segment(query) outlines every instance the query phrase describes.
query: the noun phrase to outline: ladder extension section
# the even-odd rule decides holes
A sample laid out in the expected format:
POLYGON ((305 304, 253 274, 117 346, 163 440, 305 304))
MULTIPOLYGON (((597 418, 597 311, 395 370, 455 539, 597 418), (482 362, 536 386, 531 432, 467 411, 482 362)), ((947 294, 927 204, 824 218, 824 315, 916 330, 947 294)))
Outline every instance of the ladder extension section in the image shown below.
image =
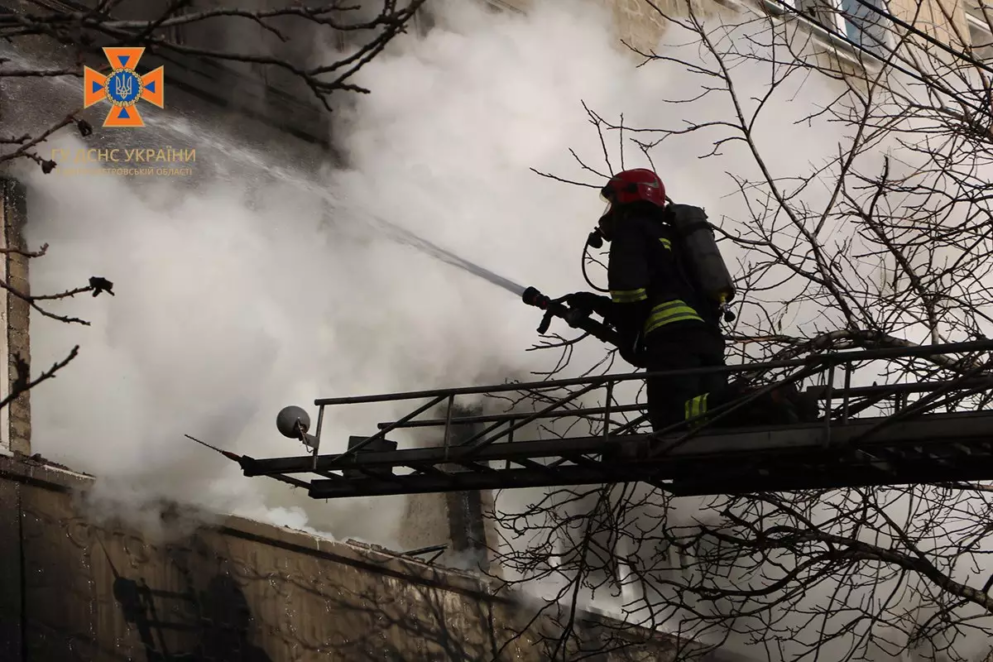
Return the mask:
MULTIPOLYGON (((942 345, 843 352, 791 360, 716 369, 730 374, 796 368, 784 381, 797 381, 827 372, 826 386, 807 388, 820 403, 820 422, 778 427, 721 429, 721 415, 748 404, 748 398, 711 412, 699 428, 680 425, 653 434, 645 432, 644 405, 615 403, 612 393, 619 383, 646 378, 644 373, 480 387, 315 400, 320 413, 310 455, 265 459, 236 456, 246 476, 268 476, 307 489, 311 497, 320 499, 433 492, 646 482, 681 496, 888 485, 993 480, 993 411, 936 414, 932 410, 993 389, 993 372, 988 367, 993 340, 942 345), (411 413, 395 421, 383 423, 372 437, 351 436, 345 453, 319 454, 326 407, 404 401, 423 401, 411 413), (958 376, 952 380, 851 387, 856 363, 939 356, 962 355, 958 376), (457 396, 499 396, 514 399, 537 392, 541 396, 533 411, 458 417, 454 412, 457 396), (587 436, 545 439, 514 439, 530 426, 544 421, 578 423, 587 436), (386 435, 412 427, 436 432, 437 446, 402 449, 386 435), (857 417, 861 413, 884 403, 894 412, 885 416, 857 417), (573 401, 595 395, 602 405, 579 409, 573 401), (844 388, 834 387, 836 371, 843 371, 844 388)), ((672 374, 715 372, 711 369, 668 371, 672 374)))

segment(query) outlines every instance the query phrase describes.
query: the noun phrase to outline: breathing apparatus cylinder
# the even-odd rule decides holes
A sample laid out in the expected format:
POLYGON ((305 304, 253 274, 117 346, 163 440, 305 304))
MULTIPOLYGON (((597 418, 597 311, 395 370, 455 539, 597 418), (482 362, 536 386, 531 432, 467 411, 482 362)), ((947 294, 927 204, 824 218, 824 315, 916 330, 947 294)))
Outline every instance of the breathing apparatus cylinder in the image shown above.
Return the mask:
POLYGON ((681 238, 686 260, 703 294, 717 304, 727 315, 726 306, 735 297, 735 289, 733 281, 717 244, 713 228, 707 219, 706 213, 702 208, 679 204, 669 204, 672 225, 681 238))

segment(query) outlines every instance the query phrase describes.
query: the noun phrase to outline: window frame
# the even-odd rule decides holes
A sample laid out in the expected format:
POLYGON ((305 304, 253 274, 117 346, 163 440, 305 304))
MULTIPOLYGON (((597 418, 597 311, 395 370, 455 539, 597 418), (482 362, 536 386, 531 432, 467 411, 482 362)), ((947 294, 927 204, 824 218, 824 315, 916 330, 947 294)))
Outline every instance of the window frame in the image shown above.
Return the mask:
MULTIPOLYGON (((858 30, 863 29, 854 17, 847 13, 843 7, 844 0, 814 0, 815 3, 821 3, 829 7, 834 25, 834 30, 828 30, 819 25, 813 23, 802 8, 803 0, 783 0, 793 8, 795 17, 804 22, 811 28, 820 33, 825 33, 830 36, 833 43, 840 45, 856 57, 866 56, 882 64, 883 58, 872 50, 876 46, 856 42, 849 37, 848 28, 850 24, 858 30)), ((887 49, 892 49, 894 45, 892 27, 887 27, 886 36, 882 46, 887 49)), ((888 0, 876 0, 883 5, 882 10, 887 14, 891 14, 888 0)))
MULTIPOLYGON (((831 3, 836 23, 836 31, 829 30, 811 21, 807 14, 797 7, 797 0, 718 0, 727 5, 740 10, 744 9, 779 22, 794 20, 802 24, 817 44, 828 49, 839 59, 861 67, 868 71, 877 71, 882 68, 885 59, 873 53, 868 47, 859 48, 848 39, 844 25, 848 20, 840 9, 840 0, 825 0, 831 3)), ((895 42, 892 32, 887 31, 886 44, 887 48, 893 48, 895 42)), ((886 7, 885 11, 889 12, 889 0, 881 0, 886 7)))
MULTIPOLYGON (((887 51, 892 51, 895 45, 894 33, 894 26, 888 17, 893 15, 890 5, 890 0, 872 0, 884 6, 878 8, 883 14, 879 16, 885 30, 884 37, 879 47, 883 48, 887 51)), ((848 26, 851 25, 869 35, 855 18, 857 17, 847 15, 842 8, 843 0, 831 0, 837 7, 837 21, 840 26, 840 33, 846 41, 850 41, 848 34, 848 26)), ((872 50, 877 47, 874 43, 867 46, 860 42, 858 45, 865 49, 868 54, 882 62, 883 57, 872 50)))
MULTIPOLYGON (((981 32, 985 40, 985 45, 979 48, 981 50, 988 51, 989 55, 984 57, 977 53, 973 49, 972 53, 980 62, 993 61, 993 32, 984 17, 977 16, 977 13, 982 12, 982 8, 978 6, 973 7, 971 4, 966 4, 963 11, 967 28, 969 32, 970 49, 975 48, 975 32, 981 32)), ((991 14, 990 18, 993 22, 993 9, 991 9, 991 14)))

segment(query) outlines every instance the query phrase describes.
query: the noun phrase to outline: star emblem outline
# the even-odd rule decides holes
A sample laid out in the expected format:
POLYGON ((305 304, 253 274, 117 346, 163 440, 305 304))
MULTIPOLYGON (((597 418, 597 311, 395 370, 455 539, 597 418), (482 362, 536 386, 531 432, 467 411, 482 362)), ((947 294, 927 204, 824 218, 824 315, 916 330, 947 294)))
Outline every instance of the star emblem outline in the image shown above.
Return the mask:
POLYGON ((104 101, 110 102, 111 106, 103 123, 103 127, 118 128, 133 128, 144 127, 145 123, 137 106, 139 101, 145 101, 160 108, 164 108, 164 65, 142 76, 136 72, 137 66, 145 50, 145 47, 103 47, 103 51, 111 69, 110 73, 104 74, 84 65, 84 109, 104 101))

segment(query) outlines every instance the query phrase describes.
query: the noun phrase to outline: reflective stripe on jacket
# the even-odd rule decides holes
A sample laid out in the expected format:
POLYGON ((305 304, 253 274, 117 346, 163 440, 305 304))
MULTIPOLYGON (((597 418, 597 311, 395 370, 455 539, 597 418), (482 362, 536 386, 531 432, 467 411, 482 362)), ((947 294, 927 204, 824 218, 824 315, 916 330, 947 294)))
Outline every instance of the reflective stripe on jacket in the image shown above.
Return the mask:
POLYGON ((648 298, 647 292, 645 288, 639 288, 631 290, 610 290, 611 298, 613 303, 630 303, 645 300, 648 298))
POLYGON ((695 310, 681 299, 677 299, 655 305, 651 310, 644 326, 644 335, 647 335, 658 328, 671 323, 685 321, 698 321, 702 324, 703 320, 695 310))

